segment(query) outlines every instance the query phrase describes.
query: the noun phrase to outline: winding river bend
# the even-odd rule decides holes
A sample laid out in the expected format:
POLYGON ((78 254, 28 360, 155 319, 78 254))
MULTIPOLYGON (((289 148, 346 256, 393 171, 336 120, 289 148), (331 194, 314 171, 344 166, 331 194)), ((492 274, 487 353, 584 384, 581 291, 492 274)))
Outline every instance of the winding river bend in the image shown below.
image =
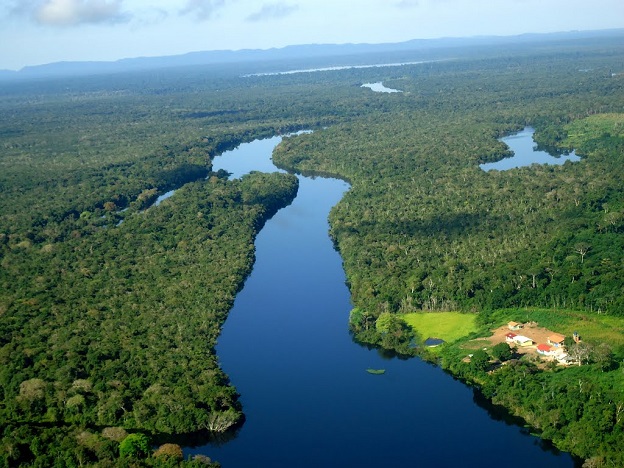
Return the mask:
POLYGON ((562 165, 567 161, 576 162, 581 159, 573 151, 566 155, 554 156, 545 151, 539 150, 533 139, 535 131, 532 127, 526 127, 521 131, 500 139, 504 143, 514 152, 513 157, 504 158, 496 162, 481 164, 480 166, 484 171, 497 170, 502 171, 527 166, 534 164, 541 164, 562 165))
MULTIPOLYGON (((344 181, 300 176, 299 194, 291 205, 281 210, 267 223, 256 239, 256 263, 225 324, 217 349, 222 367, 239 391, 247 420, 230 442, 189 449, 186 453, 203 453, 220 462, 223 467, 308 467, 331 466, 445 467, 450 466, 478 467, 502 464, 508 467, 544 466, 555 467, 573 467, 571 456, 550 450, 519 426, 505 422, 483 404, 473 390, 439 369, 418 359, 401 360, 361 346, 351 340, 347 327, 350 302, 340 258, 328 236, 328 213, 349 187, 344 181), (384 368, 385 375, 373 375, 366 372, 367 368, 384 368)), ((215 160, 214 169, 225 168, 237 177, 250 170, 267 170, 272 152, 280 137, 245 144, 215 160), (253 164, 244 169, 246 159, 253 164)))

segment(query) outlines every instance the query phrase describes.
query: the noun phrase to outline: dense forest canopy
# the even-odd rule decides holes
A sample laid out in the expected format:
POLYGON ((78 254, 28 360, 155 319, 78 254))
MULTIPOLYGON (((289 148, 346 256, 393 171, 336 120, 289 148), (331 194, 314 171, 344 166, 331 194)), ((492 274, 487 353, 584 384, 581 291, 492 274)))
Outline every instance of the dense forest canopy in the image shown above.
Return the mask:
MULTIPOLYGON (((267 218, 296 195, 297 178, 284 174, 252 174, 234 182, 210 170, 212 157, 244 141, 311 128, 316 132, 285 139, 273 155, 276 163, 295 170, 331 173, 349 180, 353 187, 330 214, 331 234, 341 254, 358 317, 353 329, 363 339, 393 347, 403 346, 387 339, 389 329, 411 336, 396 317, 403 312, 457 310, 480 313, 486 323, 493 310, 514 307, 541 307, 623 317, 624 141, 624 48, 619 37, 582 42, 461 50, 401 56, 406 60, 445 59, 410 65, 270 76, 248 76, 249 66, 193 67, 99 76, 4 83, 0 96, 0 384, 1 458, 3 465, 70 466, 144 456, 140 434, 151 435, 153 442, 170 442, 172 434, 218 433, 243 422, 236 391, 220 368, 213 348, 234 297, 254 262, 253 238, 267 218), (582 162, 485 172, 478 165, 509 155, 499 137, 533 125, 539 145, 564 151, 574 147, 582 162), (402 93, 376 94, 360 85, 380 81, 402 93), (157 206, 151 206, 158 195, 177 187, 176 195, 157 206), (368 326, 383 314, 379 329, 368 326)), ((583 457, 610 461, 622 440, 623 420, 615 411, 604 425, 610 437, 592 436, 586 445, 561 444, 583 457)), ((622 389, 595 411, 616 408, 623 400, 622 389)), ((611 384, 622 385, 617 369, 605 369, 611 384)), ((145 458, 142 463, 160 464, 158 456, 145 458)), ((578 436, 592 419, 574 427, 578 436)), ((554 372, 562 386, 567 374, 554 372)))
POLYGON ((624 289, 620 273, 624 266, 623 221, 624 94, 621 70, 622 50, 609 53, 559 54, 475 60, 416 67, 399 76, 389 76, 383 83, 404 93, 368 94, 375 112, 297 140, 284 142, 273 157, 278 163, 300 170, 316 170, 340 174, 349 179, 353 187, 330 214, 331 233, 342 255, 355 309, 351 315, 351 326, 357 339, 410 354, 415 334, 406 329, 401 314, 422 311, 452 311, 479 312, 483 337, 506 320, 528 320, 533 316, 567 330, 571 323, 588 328, 592 318, 564 319, 572 310, 617 319, 603 322, 614 332, 598 334, 572 350, 586 356, 583 368, 542 372, 534 363, 524 361, 489 375, 488 353, 480 350, 481 365, 464 363, 471 348, 465 340, 441 352, 441 364, 459 376, 480 386, 486 396, 524 419, 561 448, 587 459, 587 466, 622 465, 624 376, 616 363, 624 358, 624 289), (537 165, 504 171, 483 172, 478 164, 509 156, 509 151, 499 138, 532 125, 537 143, 557 154, 574 148, 583 160, 558 166, 537 165), (550 315, 527 312, 534 307, 548 308, 550 315), (516 307, 518 312, 491 313, 516 307))
POLYGON ((414 309, 447 310, 532 305, 592 308, 615 314, 624 314, 620 284, 604 284, 606 277, 613 278, 622 265, 618 215, 622 211, 621 191, 616 189, 621 179, 621 165, 616 158, 622 147, 621 117, 604 118, 607 129, 590 142, 578 142, 577 153, 585 156, 583 162, 560 167, 542 166, 484 173, 477 164, 502 158, 509 151, 497 138, 530 125, 537 128, 536 138, 543 146, 572 146, 565 138, 569 123, 595 113, 621 111, 621 77, 611 75, 608 67, 589 66, 597 59, 592 56, 585 65, 562 57, 544 57, 541 61, 518 58, 495 73, 492 69, 498 61, 472 62, 457 72, 456 64, 444 66, 432 76, 417 67, 412 76, 397 77, 386 85, 405 91, 400 94, 370 96, 378 112, 358 119, 283 145, 276 156, 278 161, 301 170, 312 169, 343 174, 353 183, 353 188, 331 215, 332 233, 341 249, 355 304, 377 314, 383 310, 408 312, 414 309), (582 258, 575 254, 575 246, 592 238, 592 254, 582 258), (606 290, 598 290, 596 282, 602 283, 606 290))

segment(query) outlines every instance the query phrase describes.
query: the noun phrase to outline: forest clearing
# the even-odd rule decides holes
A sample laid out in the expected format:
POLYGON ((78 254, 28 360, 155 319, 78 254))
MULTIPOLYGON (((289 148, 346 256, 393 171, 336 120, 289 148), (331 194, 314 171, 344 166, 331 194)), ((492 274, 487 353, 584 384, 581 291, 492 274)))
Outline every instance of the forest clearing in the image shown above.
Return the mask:
POLYGON ((536 322, 532 322, 524 325, 522 329, 515 332, 532 340, 532 345, 520 346, 516 345, 507 337, 511 333, 508 325, 504 325, 492 330, 492 335, 488 337, 480 338, 467 342, 465 346, 467 348, 475 347, 480 348, 484 346, 492 347, 500 343, 508 343, 513 348, 515 353, 522 355, 528 354, 530 355, 539 356, 538 351, 538 345, 548 343, 549 338, 557 334, 557 332, 540 326, 536 322))
POLYGON ((477 330, 476 323, 476 315, 457 312, 423 312, 403 315, 403 319, 415 330, 422 339, 433 338, 441 339, 448 343, 463 337, 477 330))

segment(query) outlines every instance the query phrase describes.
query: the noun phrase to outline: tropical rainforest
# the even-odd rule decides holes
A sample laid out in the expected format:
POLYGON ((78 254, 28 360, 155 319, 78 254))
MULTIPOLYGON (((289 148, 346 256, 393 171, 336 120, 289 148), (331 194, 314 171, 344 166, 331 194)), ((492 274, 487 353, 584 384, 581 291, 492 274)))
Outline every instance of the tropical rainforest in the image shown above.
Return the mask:
POLYGON ((496 371, 489 370, 489 355, 464 364, 464 342, 451 343, 431 359, 482 390, 483 395, 521 417, 543 437, 594 466, 623 466, 624 436, 624 224, 624 44, 619 36, 581 41, 554 41, 517 46, 438 50, 437 59, 402 66, 254 76, 252 64, 199 66, 81 77, 5 81, 0 94, 0 466, 201 466, 212 462, 206 458, 184 460, 175 436, 193 434, 214 437, 244 423, 244 413, 235 388, 219 367, 215 349, 219 331, 254 262, 254 238, 266 220, 297 195, 295 175, 252 173, 236 181, 212 169, 211 158, 245 141, 312 128, 314 133, 284 139, 273 154, 275 163, 292 171, 327 173, 349 180, 352 188, 330 214, 331 236, 341 254, 352 298, 351 331, 359 341, 415 355, 414 334, 400 317, 407 313, 456 311, 476 315, 482 331, 533 314, 541 321, 609 322, 610 334, 587 336, 592 349, 583 366, 545 369, 521 359, 496 371), (500 138, 528 126, 535 128, 536 143, 556 154, 576 150, 581 162, 484 172, 478 165, 511 155, 500 138), (402 93, 376 93, 360 85, 380 81, 402 93), (175 196, 156 204, 157 197, 174 188, 175 196))

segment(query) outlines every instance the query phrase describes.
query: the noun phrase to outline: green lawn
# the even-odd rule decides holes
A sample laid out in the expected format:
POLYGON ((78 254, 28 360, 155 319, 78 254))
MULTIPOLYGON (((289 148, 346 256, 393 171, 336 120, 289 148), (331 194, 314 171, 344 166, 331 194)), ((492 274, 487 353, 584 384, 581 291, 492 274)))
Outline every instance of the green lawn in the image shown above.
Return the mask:
POLYGON ((402 315, 403 319, 424 339, 432 337, 442 339, 447 342, 452 342, 477 330, 476 321, 476 315, 472 314, 465 314, 457 312, 436 312, 434 313, 413 313, 402 315))

